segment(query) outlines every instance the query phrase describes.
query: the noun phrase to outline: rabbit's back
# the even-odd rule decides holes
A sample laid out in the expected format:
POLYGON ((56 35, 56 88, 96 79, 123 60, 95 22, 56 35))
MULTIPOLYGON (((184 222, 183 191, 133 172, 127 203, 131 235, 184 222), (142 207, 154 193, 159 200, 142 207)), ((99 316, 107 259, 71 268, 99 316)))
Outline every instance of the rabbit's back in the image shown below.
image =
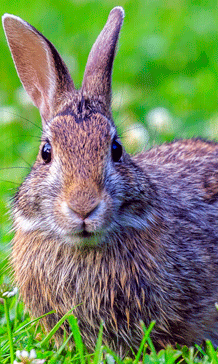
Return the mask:
POLYGON ((135 156, 134 158, 137 163, 143 169, 145 173, 149 173, 152 179, 159 187, 164 189, 178 199, 181 198, 180 204, 186 204, 189 200, 196 201, 198 200, 215 206, 218 198, 218 143, 214 141, 209 141, 197 138, 185 140, 180 140, 154 147, 135 156))

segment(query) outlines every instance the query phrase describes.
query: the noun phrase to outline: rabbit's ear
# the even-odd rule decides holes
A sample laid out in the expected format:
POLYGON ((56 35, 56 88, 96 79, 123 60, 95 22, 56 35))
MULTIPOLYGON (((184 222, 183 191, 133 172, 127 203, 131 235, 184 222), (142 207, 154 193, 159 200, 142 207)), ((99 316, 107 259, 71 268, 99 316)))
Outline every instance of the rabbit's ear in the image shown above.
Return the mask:
POLYGON ((56 109, 66 93, 74 90, 74 85, 68 70, 65 64, 57 51, 54 47, 45 37, 29 24, 18 17, 6 13, 3 17, 3 25, 7 39, 18 74, 23 85, 33 102, 39 109, 43 120, 46 122, 53 116, 56 109))
POLYGON ((113 62, 117 43, 119 34, 122 24, 124 16, 124 11, 122 7, 116 7, 111 10, 107 22, 93 46, 89 55, 85 71, 82 87, 82 92, 87 95, 91 98, 98 98, 103 107, 103 110, 105 113, 110 115, 111 90, 111 78, 113 62))

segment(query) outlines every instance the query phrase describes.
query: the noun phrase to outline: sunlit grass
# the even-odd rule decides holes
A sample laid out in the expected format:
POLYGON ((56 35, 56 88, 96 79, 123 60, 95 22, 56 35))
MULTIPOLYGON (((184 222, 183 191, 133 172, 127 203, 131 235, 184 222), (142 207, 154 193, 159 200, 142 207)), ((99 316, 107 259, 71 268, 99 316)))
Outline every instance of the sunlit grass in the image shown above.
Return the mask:
MULTIPOLYGON (((73 314, 73 309, 68 312, 55 326, 50 332, 46 333, 42 329, 39 323, 41 317, 32 320, 29 315, 25 313, 23 304, 19 299, 15 289, 9 292, 6 285, 2 285, 0 307, 1 311, 0 342, 0 364, 8 364, 6 363, 40 364, 44 363, 51 364, 65 364, 69 363, 94 364, 112 364, 116 363, 121 364, 136 364, 140 363, 153 364, 167 364, 182 363, 193 364, 197 363, 208 364, 214 364, 218 363, 218 353, 209 341, 207 341, 204 348, 198 346, 189 348, 185 347, 180 347, 176 348, 168 347, 164 350, 156 352, 150 336, 153 327, 156 323, 152 321, 148 329, 141 323, 144 334, 142 341, 137 353, 134 354, 133 357, 121 358, 109 348, 102 345, 102 339, 104 327, 102 323, 99 329, 99 333, 95 349, 93 353, 89 353, 86 349, 81 336, 77 320, 73 314), (54 342, 53 335, 67 319, 72 333, 68 335, 64 334, 62 344, 57 348, 54 342)), ((46 314, 53 313, 53 311, 46 314)))

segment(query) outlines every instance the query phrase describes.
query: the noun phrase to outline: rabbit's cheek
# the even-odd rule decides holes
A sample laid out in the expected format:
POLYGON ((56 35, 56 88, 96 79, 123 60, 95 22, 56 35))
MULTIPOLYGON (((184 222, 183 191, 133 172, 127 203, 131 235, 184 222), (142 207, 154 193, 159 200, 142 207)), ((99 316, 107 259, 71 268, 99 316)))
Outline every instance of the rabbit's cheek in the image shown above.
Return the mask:
POLYGON ((20 211, 18 211, 15 207, 14 212, 14 225, 16 229, 20 229, 24 232, 31 232, 37 229, 41 226, 38 216, 35 218, 27 217, 20 211))

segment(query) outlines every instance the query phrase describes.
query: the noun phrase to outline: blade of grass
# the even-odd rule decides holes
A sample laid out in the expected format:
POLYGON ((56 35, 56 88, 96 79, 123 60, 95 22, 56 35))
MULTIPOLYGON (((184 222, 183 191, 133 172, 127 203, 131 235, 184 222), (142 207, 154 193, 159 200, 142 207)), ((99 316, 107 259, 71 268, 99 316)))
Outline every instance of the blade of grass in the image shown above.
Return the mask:
POLYGON ((71 315, 68 319, 69 322, 71 327, 75 343, 77 349, 80 357, 80 362, 83 364, 85 364, 84 351, 84 347, 82 339, 76 317, 73 315, 71 315))
POLYGON ((197 344, 195 344, 196 349, 204 356, 206 355, 205 351, 197 344))
POLYGON ((55 364, 57 360, 58 357, 64 349, 70 340, 73 335, 73 333, 71 333, 64 343, 61 346, 51 359, 49 363, 50 364, 55 364))
POLYGON ((206 341, 206 352, 208 355, 210 359, 212 364, 218 363, 217 353, 212 344, 211 341, 207 340, 206 341))
POLYGON ((95 349, 94 362, 92 363, 96 364, 99 364, 101 362, 102 350, 102 344, 103 328, 103 323, 102 321, 100 327, 97 341, 95 349))
POLYGON ((12 329, 11 328, 9 312, 8 302, 7 298, 4 298, 4 307, 6 318, 7 325, 8 337, 10 352, 10 356, 11 364, 13 364, 14 360, 14 356, 13 341, 12 329))
POLYGON ((39 345, 41 347, 47 343, 60 327, 64 322, 71 314, 74 309, 73 307, 72 309, 67 312, 57 323, 52 329, 41 342, 39 345))
POLYGON ((133 364, 137 364, 139 361, 145 344, 148 339, 151 332, 155 324, 155 321, 152 321, 149 326, 148 329, 146 329, 144 323, 142 323, 142 327, 144 332, 144 336, 142 340, 137 353, 135 358, 133 362, 133 364))
POLYGON ((162 359, 162 355, 159 354, 163 352, 164 358, 164 362, 168 364, 172 364, 176 362, 178 358, 182 356, 182 352, 178 350, 174 350, 172 347, 168 346, 165 350, 161 350, 157 355, 159 360, 158 362, 160 362, 162 359))
POLYGON ((18 313, 19 309, 18 311, 19 306, 19 302, 18 295, 16 295, 15 307, 15 311, 14 326, 14 331, 16 331, 18 323, 18 313))
POLYGON ((30 325, 38 321, 42 318, 50 314, 55 313, 55 310, 54 310, 52 311, 51 311, 37 318, 32 320, 24 325, 18 328, 14 333, 14 335, 18 335, 17 334, 22 332, 22 330, 24 330, 30 325))

